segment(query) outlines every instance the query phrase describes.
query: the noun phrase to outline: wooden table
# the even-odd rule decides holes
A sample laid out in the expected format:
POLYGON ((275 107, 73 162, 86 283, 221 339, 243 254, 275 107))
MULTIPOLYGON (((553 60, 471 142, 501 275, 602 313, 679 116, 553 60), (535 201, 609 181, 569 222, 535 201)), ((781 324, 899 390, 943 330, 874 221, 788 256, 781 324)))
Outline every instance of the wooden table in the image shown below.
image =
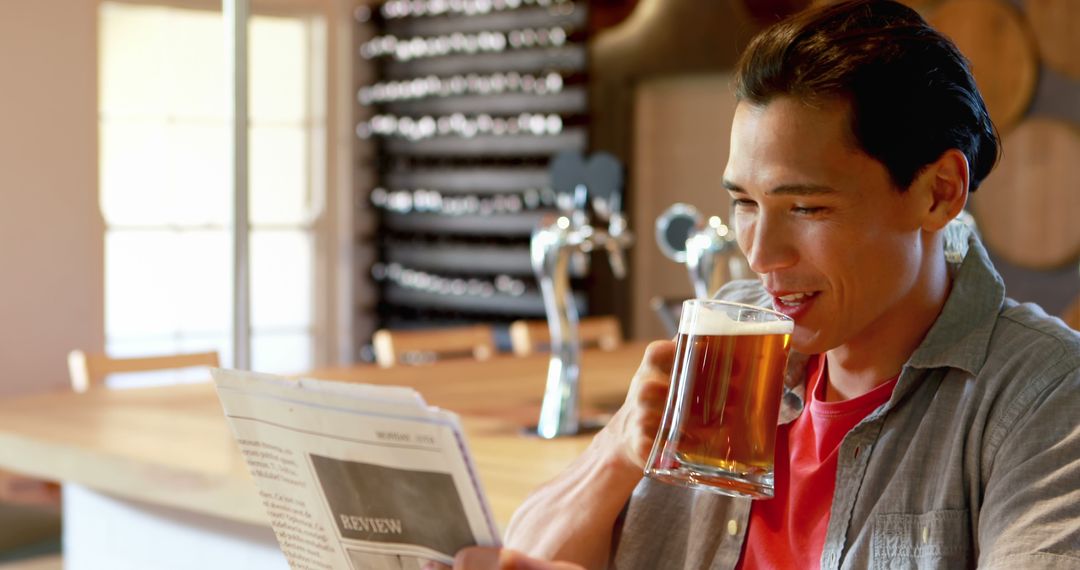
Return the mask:
MULTIPOLYGON (((160 510, 175 511, 210 521, 260 527, 264 539, 269 526, 252 481, 228 429, 211 383, 156 388, 50 394, 0 401, 0 467, 63 482, 77 489, 160 510)), ((532 489, 560 471, 589 444, 590 435, 548 441, 523 435, 520 429, 537 418, 544 387, 548 356, 500 356, 486 362, 454 361, 425 366, 382 369, 371 367, 327 368, 304 375, 318 378, 414 387, 432 404, 460 413, 485 488, 498 523, 504 527, 516 507, 532 489)), ((640 361, 644 343, 633 343, 610 352, 583 351, 581 394, 589 414, 610 413, 620 405, 629 381, 640 361)), ((65 511, 68 527, 77 514, 65 511)))
MULTIPOLYGON (((535 425, 538 418, 546 379, 548 355, 523 357, 499 356, 484 362, 464 360, 449 361, 429 366, 380 369, 361 367, 318 369, 307 375, 316 378, 413 387, 421 393, 429 404, 453 411, 460 415, 482 480, 497 522, 504 528, 513 512, 529 492, 564 469, 591 441, 592 435, 547 440, 523 434, 523 426, 535 425)), ((640 361, 646 343, 633 343, 609 352, 583 351, 581 391, 584 417, 606 418, 622 404, 630 380, 640 361)))

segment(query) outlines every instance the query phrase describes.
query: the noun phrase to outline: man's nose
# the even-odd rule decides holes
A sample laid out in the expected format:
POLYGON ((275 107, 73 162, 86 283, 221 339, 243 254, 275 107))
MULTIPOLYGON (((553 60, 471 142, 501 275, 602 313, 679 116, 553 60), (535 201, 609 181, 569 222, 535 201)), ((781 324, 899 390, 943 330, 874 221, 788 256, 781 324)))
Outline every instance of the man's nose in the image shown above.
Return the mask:
POLYGON ((766 274, 793 266, 798 258, 797 249, 794 245, 790 229, 782 222, 760 214, 750 229, 749 250, 745 252, 752 271, 759 274, 766 274))

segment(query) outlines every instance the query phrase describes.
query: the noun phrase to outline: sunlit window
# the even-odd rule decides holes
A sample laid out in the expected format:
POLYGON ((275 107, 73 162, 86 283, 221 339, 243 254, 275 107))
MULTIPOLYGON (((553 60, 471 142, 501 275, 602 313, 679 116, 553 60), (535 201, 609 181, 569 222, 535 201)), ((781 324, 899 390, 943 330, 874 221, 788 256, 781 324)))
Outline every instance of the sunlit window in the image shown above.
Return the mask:
MULTIPOLYGON (((100 8, 100 203, 106 226, 106 350, 117 357, 217 349, 225 365, 232 364, 231 314, 232 308, 228 129, 223 21, 219 12, 105 2, 100 8)), ((254 15, 250 22, 250 252, 252 296, 252 368, 272 372, 295 372, 311 368, 314 348, 315 237, 313 227, 323 201, 321 139, 325 127, 318 66, 324 65, 321 30, 317 18, 254 15)))

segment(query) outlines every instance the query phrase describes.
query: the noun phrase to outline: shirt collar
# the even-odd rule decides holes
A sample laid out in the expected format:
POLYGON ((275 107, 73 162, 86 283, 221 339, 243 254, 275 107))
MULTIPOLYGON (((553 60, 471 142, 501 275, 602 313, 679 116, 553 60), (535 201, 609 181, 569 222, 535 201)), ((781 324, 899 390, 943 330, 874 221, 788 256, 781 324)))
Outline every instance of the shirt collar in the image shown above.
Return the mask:
POLYGON ((985 249, 973 233, 968 239, 968 250, 961 263, 955 268, 951 290, 939 316, 909 360, 907 366, 915 368, 951 367, 961 369, 973 375, 980 370, 987 357, 988 346, 998 314, 1005 298, 1005 288, 1003 280, 994 268, 985 249))

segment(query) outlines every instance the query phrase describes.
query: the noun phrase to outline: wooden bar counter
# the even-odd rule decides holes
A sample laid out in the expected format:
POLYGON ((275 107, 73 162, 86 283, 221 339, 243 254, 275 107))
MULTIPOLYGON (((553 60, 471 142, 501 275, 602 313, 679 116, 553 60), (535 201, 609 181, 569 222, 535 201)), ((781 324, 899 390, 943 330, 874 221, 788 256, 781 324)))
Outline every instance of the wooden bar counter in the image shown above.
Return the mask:
MULTIPOLYGON (((202 383, 164 387, 49 394, 0 401, 0 466, 153 508, 174 510, 246 525, 269 527, 254 485, 225 422, 213 385, 202 383)), ((514 510, 531 490, 560 471, 589 444, 591 434, 548 441, 522 433, 523 426, 536 422, 544 389, 548 355, 522 357, 499 356, 487 361, 447 361, 424 366, 382 369, 371 366, 320 369, 303 375, 321 379, 408 386, 417 389, 429 403, 460 414, 477 466, 498 523, 504 528, 514 510)), ((596 417, 612 413, 621 404, 631 378, 641 359, 645 343, 632 343, 609 352, 583 351, 581 364, 583 415, 596 417)))

